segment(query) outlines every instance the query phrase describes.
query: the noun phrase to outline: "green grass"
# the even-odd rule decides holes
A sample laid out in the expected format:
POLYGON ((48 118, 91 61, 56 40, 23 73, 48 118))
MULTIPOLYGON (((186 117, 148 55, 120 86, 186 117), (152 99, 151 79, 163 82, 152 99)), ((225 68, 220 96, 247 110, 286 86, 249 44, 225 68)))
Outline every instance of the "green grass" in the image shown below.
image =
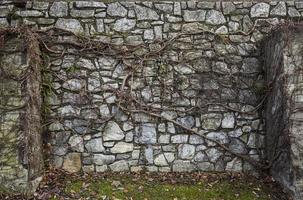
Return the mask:
POLYGON ((76 180, 68 182, 65 187, 64 192, 66 195, 75 199, 83 198, 98 199, 105 199, 105 197, 112 199, 124 199, 143 200, 147 199, 160 200, 184 200, 182 199, 191 200, 236 200, 234 199, 243 200, 270 200, 267 191, 263 188, 262 190, 259 185, 246 184, 245 182, 237 182, 229 183, 227 180, 210 183, 198 182, 191 184, 172 184, 160 182, 153 180, 154 181, 143 180, 135 181, 128 177, 121 177, 118 179, 104 178, 96 180, 92 182, 85 183, 84 180, 76 180), (113 182, 119 183, 118 185, 113 184, 113 182))

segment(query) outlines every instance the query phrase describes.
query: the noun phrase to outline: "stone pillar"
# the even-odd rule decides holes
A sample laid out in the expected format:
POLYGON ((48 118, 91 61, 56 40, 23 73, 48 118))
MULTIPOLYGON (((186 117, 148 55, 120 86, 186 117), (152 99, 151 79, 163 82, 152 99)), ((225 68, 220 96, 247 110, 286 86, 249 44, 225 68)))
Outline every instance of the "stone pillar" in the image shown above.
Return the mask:
POLYGON ((28 29, 23 29, 18 32, 19 37, 16 37, 16 31, 6 30, 10 33, 1 35, 6 41, 0 47, 0 103, 0 186, 11 191, 30 193, 34 192, 42 178, 44 165, 42 143, 42 134, 41 107, 42 103, 41 92, 41 78, 40 53, 39 44, 36 40, 34 34, 28 29))
POLYGON ((296 29, 282 29, 273 33, 265 40, 264 51, 264 69, 266 72, 266 77, 267 87, 269 91, 267 101, 265 112, 266 124, 266 156, 271 166, 270 171, 273 177, 287 189, 291 192, 294 198, 299 200, 303 198, 303 153, 303 111, 302 107, 303 103, 303 75, 303 53, 303 43, 302 39, 303 33, 296 29))
POLYGON ((0 64, 1 68, 0 73, 0 188, 5 190, 22 192, 27 190, 27 181, 28 173, 25 156, 24 157, 25 145, 22 124, 25 111, 25 102, 23 96, 21 81, 17 80, 23 72, 25 61, 25 56, 20 45, 22 41, 14 39, 9 39, 0 51, 0 64))

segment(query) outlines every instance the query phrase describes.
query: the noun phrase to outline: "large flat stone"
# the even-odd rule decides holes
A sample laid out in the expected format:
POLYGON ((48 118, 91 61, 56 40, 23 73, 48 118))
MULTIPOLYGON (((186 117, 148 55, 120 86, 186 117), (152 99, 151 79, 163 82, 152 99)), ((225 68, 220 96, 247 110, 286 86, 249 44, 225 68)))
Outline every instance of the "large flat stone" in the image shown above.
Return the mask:
POLYGON ((72 32, 72 33, 77 34, 81 34, 85 31, 84 30, 81 24, 78 20, 74 19, 69 19, 59 18, 56 23, 55 26, 57 28, 72 32))
POLYGON ((124 137, 125 136, 124 133, 116 122, 110 121, 110 123, 109 121, 104 129, 103 136, 103 140, 106 141, 115 141, 122 140, 124 137))

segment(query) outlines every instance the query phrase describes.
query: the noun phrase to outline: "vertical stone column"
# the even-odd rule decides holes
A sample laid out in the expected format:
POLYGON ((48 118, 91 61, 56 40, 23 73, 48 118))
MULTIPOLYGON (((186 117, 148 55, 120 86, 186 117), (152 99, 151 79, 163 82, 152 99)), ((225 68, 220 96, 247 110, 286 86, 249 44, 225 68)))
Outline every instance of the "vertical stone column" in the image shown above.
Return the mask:
POLYGON ((0 143, 0 153, 2 157, 0 157, 0 186, 10 190, 15 190, 19 192, 33 193, 41 180, 44 165, 42 143, 42 134, 41 107, 42 103, 41 92, 41 62, 39 44, 34 34, 29 29, 25 28, 20 30, 8 29, 9 34, 4 35, 6 42, 2 44, 0 50, 1 54, 0 73, 1 80, 0 107, 0 140, 3 144, 0 143), (20 35, 17 38, 15 34, 20 35))
POLYGON ((267 41, 264 47, 264 66, 266 73, 267 86, 269 90, 265 112, 266 124, 266 156, 271 166, 270 171, 274 178, 293 194, 294 199, 302 199, 303 185, 303 159, 303 120, 303 111, 302 107, 303 103, 302 93, 303 89, 302 69, 303 59, 303 43, 302 39, 303 33, 296 29, 290 30, 282 29, 272 34, 267 41))
POLYGON ((26 192, 27 188, 28 172, 26 162, 27 162, 24 156, 25 144, 25 138, 23 132, 22 123, 25 111, 25 103, 22 90, 22 85, 18 78, 23 72, 25 61, 25 55, 20 45, 22 41, 14 39, 9 39, 0 51, 0 64, 1 68, 0 73, 0 188, 10 191, 26 192))

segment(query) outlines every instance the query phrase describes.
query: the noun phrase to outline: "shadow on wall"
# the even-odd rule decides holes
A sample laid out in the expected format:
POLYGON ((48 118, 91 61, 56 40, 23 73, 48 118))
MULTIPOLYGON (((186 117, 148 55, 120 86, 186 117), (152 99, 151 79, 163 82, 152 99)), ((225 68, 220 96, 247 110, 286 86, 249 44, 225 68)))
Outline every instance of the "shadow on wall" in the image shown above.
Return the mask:
POLYGON ((302 69, 303 47, 303 33, 302 24, 293 24, 295 25, 283 27, 275 31, 266 38, 263 46, 264 64, 264 69, 266 72, 266 82, 269 89, 265 111, 266 125, 266 156, 271 166, 270 172, 274 178, 293 194, 294 198, 299 200, 303 198, 303 189, 302 185, 303 165, 302 159, 303 147, 303 134, 302 107, 303 103, 302 94, 303 89, 302 85, 303 81, 302 77, 303 73, 302 69))

